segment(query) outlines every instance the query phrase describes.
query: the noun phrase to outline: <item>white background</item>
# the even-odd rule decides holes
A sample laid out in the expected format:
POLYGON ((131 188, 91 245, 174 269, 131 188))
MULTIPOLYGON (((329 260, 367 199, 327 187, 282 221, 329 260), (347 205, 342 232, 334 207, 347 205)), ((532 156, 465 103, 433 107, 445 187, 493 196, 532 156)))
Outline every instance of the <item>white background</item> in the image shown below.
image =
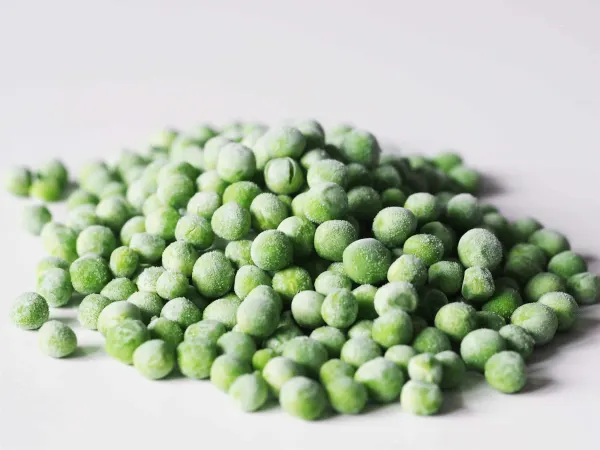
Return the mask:
MULTIPOLYGON (((58 155, 73 168, 92 158, 115 158, 121 148, 144 149, 152 132, 167 125, 188 128, 201 120, 218 123, 237 118, 272 121, 290 117, 315 117, 327 124, 350 120, 406 151, 433 152, 443 148, 458 148, 471 164, 490 176, 495 201, 510 218, 529 214, 568 235, 575 249, 592 259, 591 270, 600 271, 598 180, 600 133, 600 4, 595 0, 381 1, 321 0, 287 1, 52 1, 0 0, 0 168, 19 163, 33 166, 58 155)), ((35 288, 34 266, 42 255, 40 242, 20 231, 21 202, 2 193, 0 200, 2 298, 0 302, 0 450, 79 449, 255 448, 268 449, 366 448, 475 449, 594 447, 598 424, 597 404, 600 397, 600 307, 586 309, 575 331, 542 351, 530 366, 531 381, 526 393, 514 396, 501 395, 480 384, 448 397, 444 415, 422 419, 401 412, 397 404, 357 417, 340 417, 317 423, 301 423, 275 409, 251 415, 238 412, 226 396, 207 383, 180 379, 152 383, 104 355, 99 337, 76 328, 83 350, 68 360, 53 360, 39 354, 35 333, 19 332, 8 323, 6 312, 15 295, 35 288)), ((72 311, 60 310, 52 314, 76 325, 72 311)))

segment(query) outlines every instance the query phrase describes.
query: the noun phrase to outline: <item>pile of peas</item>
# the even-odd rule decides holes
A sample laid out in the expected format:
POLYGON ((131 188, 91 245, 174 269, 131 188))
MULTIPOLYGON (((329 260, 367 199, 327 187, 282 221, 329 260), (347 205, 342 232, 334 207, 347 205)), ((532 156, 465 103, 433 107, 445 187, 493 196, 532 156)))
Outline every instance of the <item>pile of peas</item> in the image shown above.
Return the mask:
MULTIPOLYGON (((107 354, 155 381, 169 375, 177 365, 185 378, 209 379, 244 411, 257 411, 273 398, 291 415, 307 420, 319 419, 330 413, 359 414, 369 402, 382 404, 399 401, 404 410, 419 415, 436 414, 443 405, 443 391, 459 388, 467 370, 481 371, 492 388, 505 393, 518 393, 526 384, 526 362, 533 350, 574 326, 579 306, 597 302, 600 282, 563 235, 528 217, 511 221, 476 198, 481 176, 450 151, 434 157, 383 155, 373 133, 344 124, 326 131, 316 120, 305 120, 269 128, 255 123, 232 123, 218 130, 203 124, 187 135, 169 129, 156 136, 148 153, 124 152, 114 166, 94 160, 81 169, 75 191, 66 200, 69 212, 65 222, 56 222, 44 204, 25 208, 25 229, 40 237, 47 256, 37 266, 37 290, 20 295, 9 313, 14 324, 25 330, 38 330, 40 349, 55 359, 70 355, 77 348, 77 337, 70 327, 49 317, 51 308, 67 307, 74 293, 85 296, 78 308, 80 326, 102 333, 107 354)), ((34 174, 22 167, 10 170, 5 180, 8 192, 49 202, 60 199, 69 180, 67 169, 55 160, 34 174)))

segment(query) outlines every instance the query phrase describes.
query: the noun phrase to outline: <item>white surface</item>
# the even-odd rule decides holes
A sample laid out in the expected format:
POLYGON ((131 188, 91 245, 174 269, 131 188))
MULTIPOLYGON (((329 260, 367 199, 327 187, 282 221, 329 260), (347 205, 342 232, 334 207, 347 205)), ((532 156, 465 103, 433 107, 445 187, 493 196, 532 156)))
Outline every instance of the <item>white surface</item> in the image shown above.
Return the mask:
MULTIPOLYGON (((445 147, 458 148, 471 164, 496 179, 502 191, 493 198, 507 216, 532 215, 568 235, 577 252, 600 258, 598 184, 599 175, 600 63, 599 5, 592 0, 403 1, 152 1, 54 2, 5 0, 0 3, 0 168, 19 163, 33 165, 57 155, 76 168, 86 159, 115 157, 121 147, 142 148, 151 132, 168 124, 184 128, 206 119, 220 123, 236 117, 270 121, 286 117, 316 117, 326 124, 350 120, 405 148, 432 152, 445 147)), ((19 292, 34 289, 34 267, 42 253, 39 242, 19 229, 20 202, 2 193, 0 228, 4 253, 0 261, 3 291, 0 319, 0 450, 81 449, 251 448, 274 449, 360 448, 479 449, 582 447, 596 441, 600 370, 598 354, 600 307, 587 308, 575 332, 546 349, 531 367, 531 387, 526 394, 507 397, 482 386, 449 397, 449 413, 433 418, 416 418, 401 412, 397 404, 357 417, 340 417, 317 423, 301 423, 275 409, 252 415, 238 413, 226 396, 205 382, 178 380, 150 382, 104 355, 98 335, 76 329, 87 355, 57 362, 39 354, 35 334, 16 330, 5 319, 9 304, 19 292)), ((74 326, 73 311, 57 310, 52 317, 69 317, 74 326)))

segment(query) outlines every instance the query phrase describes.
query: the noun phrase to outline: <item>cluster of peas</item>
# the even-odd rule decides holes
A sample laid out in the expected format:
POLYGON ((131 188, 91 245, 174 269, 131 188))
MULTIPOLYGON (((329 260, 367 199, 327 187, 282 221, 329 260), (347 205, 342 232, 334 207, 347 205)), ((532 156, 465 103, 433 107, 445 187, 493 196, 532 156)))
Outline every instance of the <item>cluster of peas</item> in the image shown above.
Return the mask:
MULTIPOLYGON (((219 131, 203 125, 187 136, 170 130, 160 134, 148 155, 124 152, 115 166, 93 161, 81 170, 78 187, 68 198, 69 217, 64 224, 54 221, 46 206, 29 206, 25 211, 25 228, 40 237, 48 256, 39 263, 37 292, 20 295, 10 312, 13 323, 24 329, 39 329, 40 348, 51 357, 65 357, 77 347, 76 334, 65 324, 49 318, 49 308, 66 306, 75 292, 84 296, 77 313, 82 326, 102 333, 107 353, 122 363, 131 364, 148 379, 163 379, 177 367, 186 378, 209 379, 247 411, 257 411, 273 396, 289 414, 308 420, 320 419, 330 409, 349 415, 361 412, 368 402, 387 403, 399 400, 404 410, 421 415, 436 414, 443 404, 443 390, 458 388, 467 369, 482 371, 491 387, 508 394, 520 391, 526 383, 525 362, 534 349, 573 325, 579 305, 595 303, 600 283, 562 235, 529 218, 510 222, 493 207, 477 201, 480 176, 451 152, 434 157, 383 155, 373 134, 350 126, 339 126, 325 133, 319 123, 313 120, 268 128, 257 124, 232 124, 219 131)), ((35 180, 26 169, 13 169, 7 176, 7 187, 13 194, 56 201, 55 186, 67 183, 67 170, 55 161, 35 180)))

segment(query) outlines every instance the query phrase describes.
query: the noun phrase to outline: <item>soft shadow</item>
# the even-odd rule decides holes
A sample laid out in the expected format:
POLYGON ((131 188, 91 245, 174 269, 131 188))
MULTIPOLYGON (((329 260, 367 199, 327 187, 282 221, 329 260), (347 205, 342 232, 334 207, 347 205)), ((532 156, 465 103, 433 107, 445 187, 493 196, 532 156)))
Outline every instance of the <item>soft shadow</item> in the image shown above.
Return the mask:
POLYGON ((600 257, 599 259, 598 256, 593 254, 587 254, 583 253, 582 255, 580 252, 580 255, 584 260, 587 264, 592 264, 600 261, 600 257))
POLYGON ((444 402, 442 407, 439 413, 441 415, 452 413, 464 408, 464 402, 460 391, 450 391, 444 395, 444 402))
POLYGON ((74 293, 69 302, 62 308, 67 308, 78 307, 82 301, 85 297, 84 295, 78 293, 74 293))
POLYGON ((482 197, 486 197, 498 195, 507 192, 505 185, 501 183, 499 179, 494 176, 488 174, 484 174, 482 177, 481 187, 480 194, 482 197))
POLYGON ((529 393, 534 392, 541 391, 556 385, 555 381, 547 377, 541 376, 530 376, 528 379, 524 389, 520 392, 525 393, 529 393))
POLYGON ((476 389, 481 386, 485 379, 482 373, 472 371, 468 371, 465 375, 464 381, 458 389, 457 392, 468 392, 476 389))
POLYGON ((67 200, 72 193, 79 188, 79 184, 73 181, 69 181, 65 187, 62 194, 61 199, 61 201, 67 200))
POLYGON ((102 346, 98 345, 84 345, 79 347, 70 355, 66 358, 71 359, 86 357, 95 354, 102 350, 102 346))

